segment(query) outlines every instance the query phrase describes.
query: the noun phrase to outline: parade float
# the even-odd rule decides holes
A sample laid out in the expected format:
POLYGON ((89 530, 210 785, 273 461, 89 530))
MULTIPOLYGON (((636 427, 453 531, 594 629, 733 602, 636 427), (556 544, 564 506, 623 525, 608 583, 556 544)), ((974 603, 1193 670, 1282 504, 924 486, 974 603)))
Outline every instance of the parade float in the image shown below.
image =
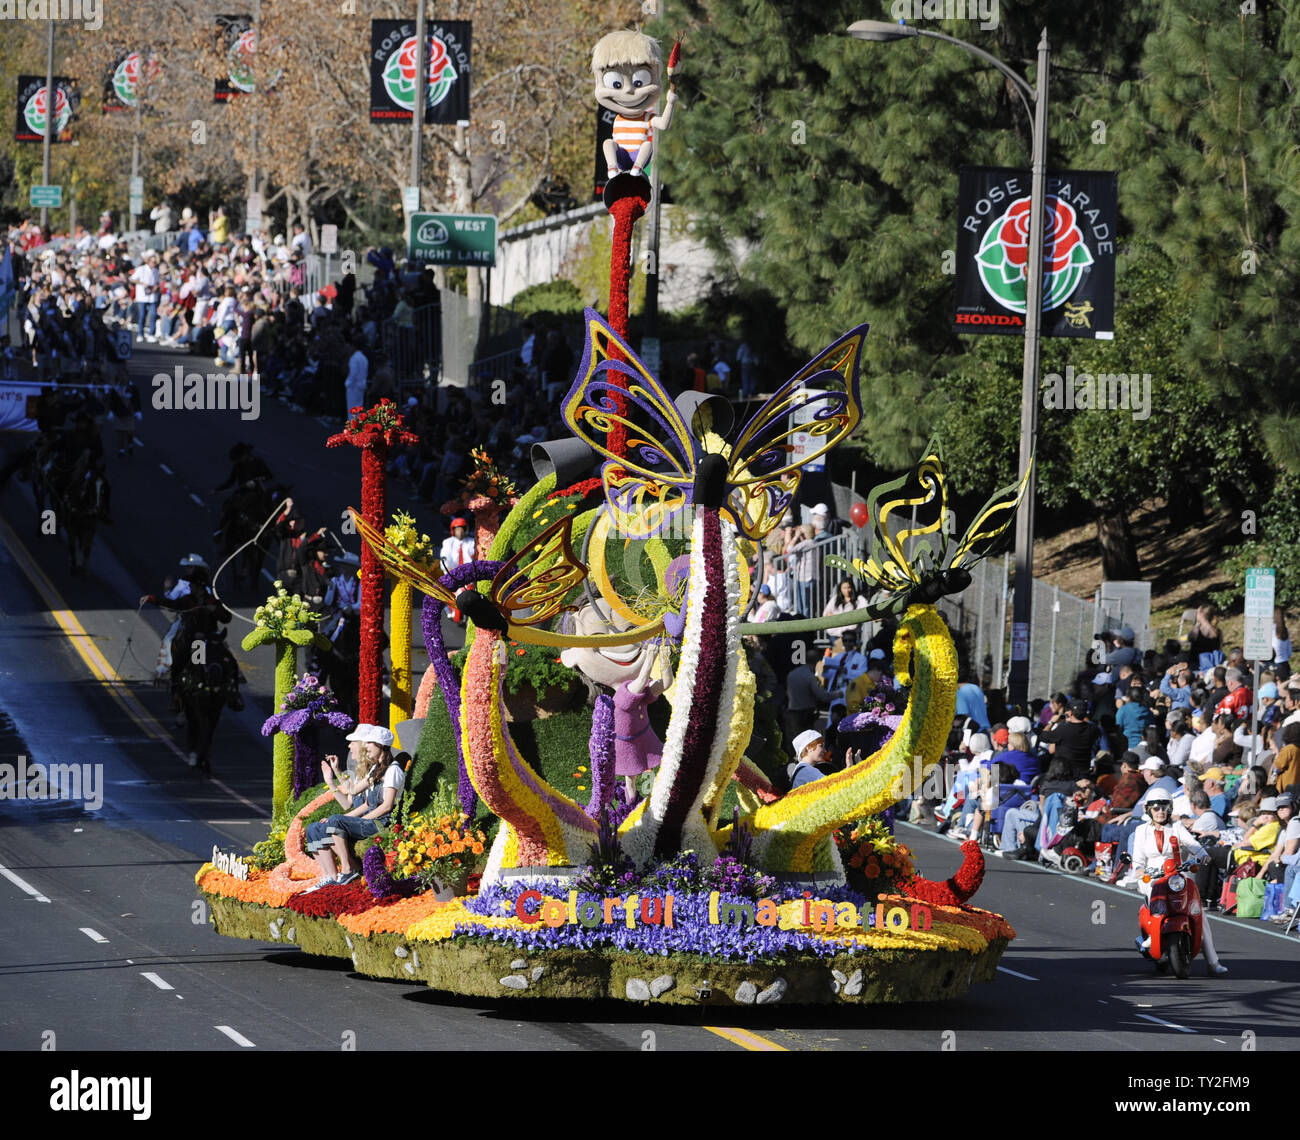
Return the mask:
MULTIPOLYGON (((430 660, 411 719, 395 726, 409 756, 404 796, 379 836, 358 843, 363 879, 314 889, 321 870, 303 848, 306 824, 341 810, 320 783, 278 807, 270 835, 249 860, 225 857, 200 869, 195 881, 219 933, 350 960, 361 975, 424 982, 440 992, 487 998, 609 998, 654 1004, 733 1005, 926 1001, 957 997, 993 973, 1013 931, 1003 918, 970 905, 985 870, 977 844, 963 844, 961 865, 946 882, 923 878, 882 819, 940 760, 953 721, 958 675, 957 649, 934 603, 969 584, 969 566, 996 548, 1014 517, 1025 484, 997 492, 954 541, 940 452, 932 444, 912 472, 869 496, 869 558, 843 565, 875 594, 871 607, 853 613, 759 625, 745 624, 761 545, 796 500, 802 469, 851 435, 861 420, 862 325, 834 342, 781 386, 738 431, 727 400, 690 391, 672 399, 626 341, 626 306, 611 302, 612 323, 586 310, 584 355, 562 408, 571 437, 533 447, 534 486, 518 490, 480 452, 464 498, 479 496, 477 559, 445 573, 406 518, 384 528, 380 469, 367 469, 363 511, 351 513, 366 550, 365 599, 375 608, 385 578, 394 583, 391 629, 409 629, 412 592, 423 593, 422 629, 430 660), (889 615, 897 620, 891 666, 903 708, 871 756, 784 794, 777 788, 790 757, 760 682, 760 641, 889 615), (454 607, 469 620, 465 649, 450 655, 441 642, 442 613, 454 607)), ((339 440, 402 437, 402 418, 393 406, 358 412, 339 440)), ((613 213, 645 208, 644 151, 607 198, 613 213)), ((363 719, 378 720, 379 617, 362 664, 363 719)), ((309 683, 284 702, 266 731, 297 726, 309 683)), ((614 245, 613 296, 626 293, 628 251, 614 245)), ((625 50, 619 42, 600 59, 607 84, 625 50)), ((657 47, 626 64, 657 69, 657 47)), ((289 744, 278 745, 277 772, 288 769, 289 744)))

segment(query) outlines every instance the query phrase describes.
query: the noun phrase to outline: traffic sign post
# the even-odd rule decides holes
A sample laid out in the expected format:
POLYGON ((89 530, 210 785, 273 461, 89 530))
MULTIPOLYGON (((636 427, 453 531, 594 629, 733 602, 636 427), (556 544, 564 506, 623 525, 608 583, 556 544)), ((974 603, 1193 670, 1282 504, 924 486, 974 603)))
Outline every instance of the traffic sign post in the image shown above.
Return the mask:
POLYGON ((461 266, 491 266, 495 264, 497 219, 490 215, 467 215, 416 213, 411 215, 408 232, 408 251, 411 261, 426 264, 461 266))
POLYGON ((1258 729, 1261 662, 1272 655, 1276 576, 1274 568, 1249 568, 1246 574, 1243 656, 1253 661, 1252 715, 1251 720, 1251 762, 1255 760, 1258 729))
POLYGON ((29 205, 33 208, 62 208, 62 187, 58 185, 33 185, 30 190, 29 205))
POLYGON ((324 270, 324 283, 329 284, 331 277, 331 257, 338 252, 338 226, 331 224, 321 226, 320 233, 320 251, 323 255, 325 263, 324 270))

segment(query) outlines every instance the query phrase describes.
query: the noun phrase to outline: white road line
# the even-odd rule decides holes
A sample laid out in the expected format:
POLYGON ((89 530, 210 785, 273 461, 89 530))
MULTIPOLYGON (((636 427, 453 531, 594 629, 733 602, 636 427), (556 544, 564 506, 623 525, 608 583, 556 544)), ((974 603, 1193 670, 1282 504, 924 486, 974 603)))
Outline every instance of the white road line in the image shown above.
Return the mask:
POLYGON ((38 890, 14 873, 0 864, 0 874, 33 898, 38 902, 51 903, 50 899, 42 894, 38 890))
POLYGON ((1035 982, 1040 980, 1036 978, 999 965, 997 968, 998 971, 1014 976, 1021 979, 1035 982))
POLYGON ((107 943, 110 941, 92 928, 84 927, 79 930, 93 941, 102 944, 107 943))
POLYGON ((1136 1016, 1154 1023, 1161 1026, 1177 1030, 1181 1032, 1195 1034, 1196 1030, 1180 1025, 1166 1021, 1151 1015, 1138 1013, 1136 1016))
POLYGON ((255 1047, 254 1043, 249 1040, 229 1026, 219 1025, 214 1027, 220 1032, 224 1034, 241 1047, 251 1048, 255 1047))
POLYGON ((142 972, 142 976, 148 980, 158 988, 165 991, 170 991, 175 988, 169 984, 156 973, 152 972, 142 972))
POLYGON ((203 500, 194 493, 190 493, 189 498, 201 507, 205 507, 203 500))
POLYGON ((173 475, 174 473, 166 464, 160 463, 159 466, 163 472, 169 475, 173 475))

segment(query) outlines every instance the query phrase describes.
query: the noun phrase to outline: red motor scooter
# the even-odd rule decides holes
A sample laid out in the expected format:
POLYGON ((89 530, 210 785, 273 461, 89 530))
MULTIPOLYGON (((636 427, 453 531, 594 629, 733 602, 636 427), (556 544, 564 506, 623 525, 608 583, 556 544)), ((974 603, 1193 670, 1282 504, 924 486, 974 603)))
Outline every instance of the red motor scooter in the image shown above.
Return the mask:
MULTIPOLYGON (((1140 929, 1150 940, 1149 948, 1143 950, 1139 939, 1139 950, 1146 957, 1156 962, 1158 972, 1169 970, 1180 980, 1189 977, 1192 962, 1200 952, 1202 939, 1203 908, 1197 885, 1188 873, 1197 866, 1195 861, 1181 863, 1178 841, 1172 837, 1169 857, 1164 862, 1161 876, 1153 882, 1149 900, 1139 910, 1140 929)), ((1152 877, 1148 874, 1143 877, 1143 882, 1150 882, 1152 877)))

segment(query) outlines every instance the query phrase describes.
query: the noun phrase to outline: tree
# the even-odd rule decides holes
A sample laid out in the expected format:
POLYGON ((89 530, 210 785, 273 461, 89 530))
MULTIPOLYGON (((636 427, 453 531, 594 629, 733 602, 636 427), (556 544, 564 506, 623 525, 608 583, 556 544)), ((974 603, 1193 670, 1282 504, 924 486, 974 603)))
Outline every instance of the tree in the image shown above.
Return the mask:
MULTIPOLYGON (((1190 331, 1190 307, 1176 287, 1177 269, 1153 243, 1135 241, 1119 251, 1115 340, 1081 343, 1051 340, 1044 344, 1037 455, 1039 490, 1045 504, 1055 508, 1078 506, 1094 517, 1105 578, 1126 580, 1142 576, 1128 518, 1143 502, 1159 496, 1191 522, 1201 498, 1241 500, 1263 475, 1260 456, 1248 424, 1240 417, 1221 416, 1211 384, 1184 368, 1180 348, 1190 331), (1114 380, 1115 394, 1127 394, 1126 407, 1067 407, 1054 397, 1070 383, 1072 392, 1086 388, 1095 396, 1099 377, 1108 404, 1112 380, 1122 374, 1124 381, 1114 380)), ((938 423, 956 489, 971 492, 1012 480, 1018 456, 1020 392, 1020 341, 985 337, 972 354, 954 359, 944 385, 946 407, 938 423)))

